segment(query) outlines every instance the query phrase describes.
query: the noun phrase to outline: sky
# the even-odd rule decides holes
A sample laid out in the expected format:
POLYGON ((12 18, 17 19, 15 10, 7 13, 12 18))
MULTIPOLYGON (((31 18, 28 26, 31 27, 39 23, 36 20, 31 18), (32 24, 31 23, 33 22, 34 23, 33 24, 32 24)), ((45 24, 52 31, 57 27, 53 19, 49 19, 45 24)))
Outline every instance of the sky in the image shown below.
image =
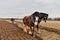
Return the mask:
POLYGON ((28 16, 35 12, 35 11, 47 13, 49 15, 49 19, 50 18, 60 17, 60 0, 0 0, 0 18, 13 18, 11 17, 16 18, 23 18, 24 16, 28 16))

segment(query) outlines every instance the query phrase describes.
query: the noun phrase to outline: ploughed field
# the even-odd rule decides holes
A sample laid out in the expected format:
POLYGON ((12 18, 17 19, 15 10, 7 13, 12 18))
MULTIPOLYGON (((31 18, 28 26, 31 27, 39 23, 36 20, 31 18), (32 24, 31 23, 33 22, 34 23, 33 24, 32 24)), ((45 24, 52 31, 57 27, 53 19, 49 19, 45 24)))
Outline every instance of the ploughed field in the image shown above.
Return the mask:
POLYGON ((11 21, 7 20, 5 21, 0 21, 0 39, 2 40, 6 39, 4 40, 41 40, 39 39, 48 40, 60 40, 60 21, 47 21, 46 23, 42 21, 40 24, 41 35, 40 33, 39 36, 40 37, 36 37, 34 38, 28 34, 23 32, 24 31, 20 28, 22 27, 22 28, 24 27, 20 24, 24 24, 19 22, 22 22, 22 20, 15 20, 17 21, 17 25, 11 23, 11 21))
POLYGON ((23 32, 23 30, 21 28, 17 27, 18 26, 7 21, 0 21, 0 40, 41 40, 37 37, 38 38, 34 38, 28 34, 23 32))
POLYGON ((41 36, 43 39, 44 40, 60 40, 60 21, 48 21, 45 23, 42 21, 40 24, 41 28, 40 28, 42 32, 41 31, 41 36))
MULTIPOLYGON (((44 40, 60 40, 60 21, 47 21, 46 24, 43 20, 39 25, 40 26, 41 34, 39 34, 39 37, 43 39, 44 40)), ((17 21, 21 22, 18 20, 17 20, 17 21)), ((22 20, 21 21, 22 23, 22 20)))

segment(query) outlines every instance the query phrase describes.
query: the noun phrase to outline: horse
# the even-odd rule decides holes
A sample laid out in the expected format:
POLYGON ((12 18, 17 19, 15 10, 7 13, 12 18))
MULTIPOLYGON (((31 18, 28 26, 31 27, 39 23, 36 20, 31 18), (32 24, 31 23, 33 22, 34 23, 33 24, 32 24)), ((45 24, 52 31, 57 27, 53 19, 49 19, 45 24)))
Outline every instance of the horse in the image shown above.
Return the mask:
POLYGON ((31 17, 30 16, 26 16, 23 18, 24 28, 24 32, 27 32, 26 27, 28 26, 31 30, 34 25, 31 21, 31 17))
MULTIPOLYGON (((34 30, 36 26, 38 32, 40 28, 40 26, 39 25, 42 20, 44 20, 46 23, 47 17, 48 19, 48 14, 44 13, 40 13, 36 11, 37 12, 35 12, 31 15, 30 16, 26 16, 23 18, 23 22, 25 26, 26 28, 26 26, 30 27, 30 28, 32 32, 32 36, 34 34, 34 30)), ((27 31, 26 30, 26 32, 27 32, 27 31)))

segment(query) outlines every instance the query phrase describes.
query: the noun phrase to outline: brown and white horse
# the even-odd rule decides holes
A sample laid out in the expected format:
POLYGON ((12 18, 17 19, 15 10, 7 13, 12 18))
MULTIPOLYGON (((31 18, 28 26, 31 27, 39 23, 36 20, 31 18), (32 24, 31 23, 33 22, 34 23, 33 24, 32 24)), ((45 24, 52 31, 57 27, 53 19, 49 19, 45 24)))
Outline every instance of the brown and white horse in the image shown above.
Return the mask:
POLYGON ((24 23, 24 32, 26 32, 29 31, 27 29, 31 29, 32 30, 33 29, 33 26, 34 26, 33 23, 31 22, 31 17, 30 16, 26 16, 23 18, 23 23, 24 23), (26 28, 28 28, 26 29, 26 28))

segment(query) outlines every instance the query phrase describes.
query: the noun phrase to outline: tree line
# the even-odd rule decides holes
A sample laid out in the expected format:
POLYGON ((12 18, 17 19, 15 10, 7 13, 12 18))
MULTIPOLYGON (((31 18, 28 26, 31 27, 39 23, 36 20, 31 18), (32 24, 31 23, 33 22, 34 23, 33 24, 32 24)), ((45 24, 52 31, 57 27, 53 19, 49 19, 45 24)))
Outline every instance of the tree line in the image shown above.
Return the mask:
POLYGON ((60 21, 60 18, 48 18, 48 20, 53 20, 60 21))

